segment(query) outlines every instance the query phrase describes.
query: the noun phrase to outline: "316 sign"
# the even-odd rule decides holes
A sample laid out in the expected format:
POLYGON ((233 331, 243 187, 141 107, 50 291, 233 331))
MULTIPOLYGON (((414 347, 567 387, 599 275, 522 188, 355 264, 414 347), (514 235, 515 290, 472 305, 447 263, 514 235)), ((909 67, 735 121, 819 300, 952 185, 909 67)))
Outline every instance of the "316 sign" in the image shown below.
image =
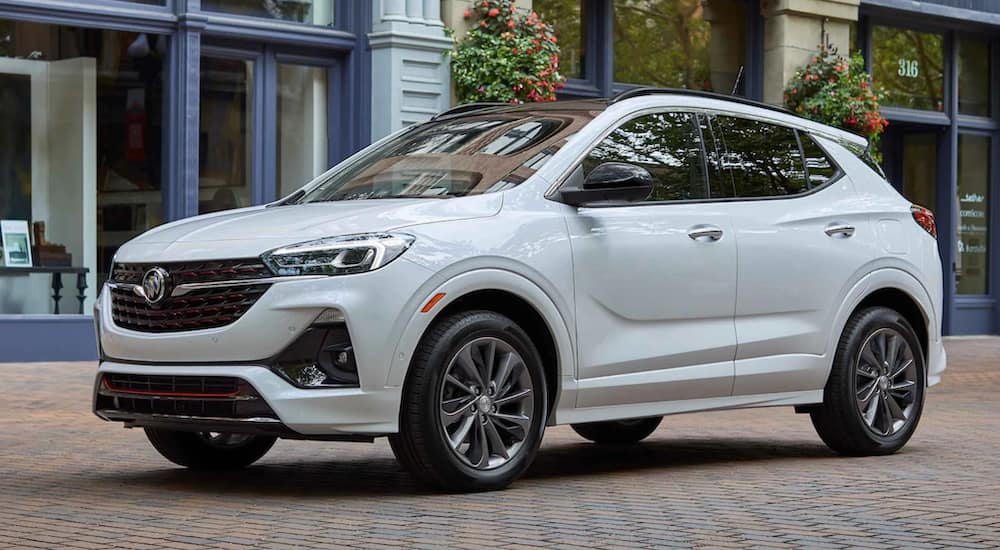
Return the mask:
POLYGON ((898 69, 897 73, 900 77, 909 78, 915 78, 919 77, 919 60, 902 59, 898 59, 898 69))

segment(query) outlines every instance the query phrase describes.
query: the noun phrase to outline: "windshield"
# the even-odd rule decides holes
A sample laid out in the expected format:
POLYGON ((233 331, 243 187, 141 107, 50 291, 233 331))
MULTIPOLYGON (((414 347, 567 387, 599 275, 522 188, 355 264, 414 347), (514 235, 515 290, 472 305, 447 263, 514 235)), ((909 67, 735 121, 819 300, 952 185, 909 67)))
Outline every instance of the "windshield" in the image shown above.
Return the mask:
POLYGON ((417 126, 365 152, 362 156, 334 171, 322 182, 299 192, 299 197, 290 201, 295 203, 392 198, 446 198, 496 192, 516 186, 535 173, 576 132, 600 112, 588 109, 550 108, 529 111, 512 110, 433 121, 417 126))

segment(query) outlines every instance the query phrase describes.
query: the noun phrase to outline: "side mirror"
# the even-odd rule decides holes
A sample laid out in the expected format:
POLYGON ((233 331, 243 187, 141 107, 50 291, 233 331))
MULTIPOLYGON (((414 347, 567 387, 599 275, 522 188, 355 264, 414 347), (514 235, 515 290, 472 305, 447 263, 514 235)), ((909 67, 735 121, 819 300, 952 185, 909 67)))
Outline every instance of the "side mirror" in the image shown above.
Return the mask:
POLYGON ((578 169, 566 186, 559 192, 563 203, 578 206, 593 203, 616 203, 645 201, 653 192, 653 178, 646 169, 629 163, 607 162, 599 165, 581 182, 582 170, 578 169))

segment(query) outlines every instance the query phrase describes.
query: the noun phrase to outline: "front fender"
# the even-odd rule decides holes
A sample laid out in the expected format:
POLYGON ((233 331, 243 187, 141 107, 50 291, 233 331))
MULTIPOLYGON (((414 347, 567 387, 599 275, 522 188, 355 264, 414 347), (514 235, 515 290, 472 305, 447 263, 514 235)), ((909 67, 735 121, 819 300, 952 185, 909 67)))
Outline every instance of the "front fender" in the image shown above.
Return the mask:
POLYGON ((452 302, 473 292, 484 290, 499 290, 513 294, 529 303, 543 318, 554 338, 559 372, 559 383, 558 394, 550 396, 556 404, 550 423, 558 418, 560 410, 571 408, 575 404, 576 382, 575 378, 576 366, 574 339, 570 324, 551 298, 536 284, 522 275, 502 269, 477 269, 456 275, 437 285, 429 284, 419 292, 425 297, 417 303, 395 348, 386 383, 390 387, 398 387, 403 385, 415 350, 421 338, 438 314, 452 302), (439 293, 446 295, 427 313, 421 311, 422 306, 432 297, 439 293))

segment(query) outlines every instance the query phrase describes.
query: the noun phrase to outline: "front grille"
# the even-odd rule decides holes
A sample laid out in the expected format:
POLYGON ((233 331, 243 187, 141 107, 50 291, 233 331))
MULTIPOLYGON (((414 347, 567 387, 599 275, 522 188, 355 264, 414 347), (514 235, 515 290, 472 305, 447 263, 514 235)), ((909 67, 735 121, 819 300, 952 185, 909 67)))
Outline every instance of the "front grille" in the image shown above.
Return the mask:
MULTIPOLYGON (((146 332, 174 332, 218 328, 231 324, 241 317, 269 289, 270 283, 250 284, 245 283, 196 289, 176 296, 170 295, 160 303, 152 305, 127 287, 116 287, 111 289, 113 319, 116 325, 131 330, 146 332)), ((233 282, 267 278, 272 276, 268 268, 255 259, 183 263, 147 264, 116 264, 113 269, 112 282, 130 285, 141 285, 143 275, 153 267, 161 267, 170 274, 171 290, 183 284, 233 282)))
POLYGON ((213 376, 178 376, 126 374, 110 373, 104 375, 99 382, 97 401, 97 410, 112 410, 120 413, 153 414, 229 419, 266 418, 278 419, 273 411, 249 383, 238 378, 213 376))
POLYGON ((169 271, 173 284, 198 283, 228 281, 257 279, 271 277, 273 273, 258 259, 248 259, 224 260, 196 262, 152 264, 115 264, 112 273, 112 280, 119 283, 140 284, 143 276, 148 270, 154 267, 160 267, 169 271))

